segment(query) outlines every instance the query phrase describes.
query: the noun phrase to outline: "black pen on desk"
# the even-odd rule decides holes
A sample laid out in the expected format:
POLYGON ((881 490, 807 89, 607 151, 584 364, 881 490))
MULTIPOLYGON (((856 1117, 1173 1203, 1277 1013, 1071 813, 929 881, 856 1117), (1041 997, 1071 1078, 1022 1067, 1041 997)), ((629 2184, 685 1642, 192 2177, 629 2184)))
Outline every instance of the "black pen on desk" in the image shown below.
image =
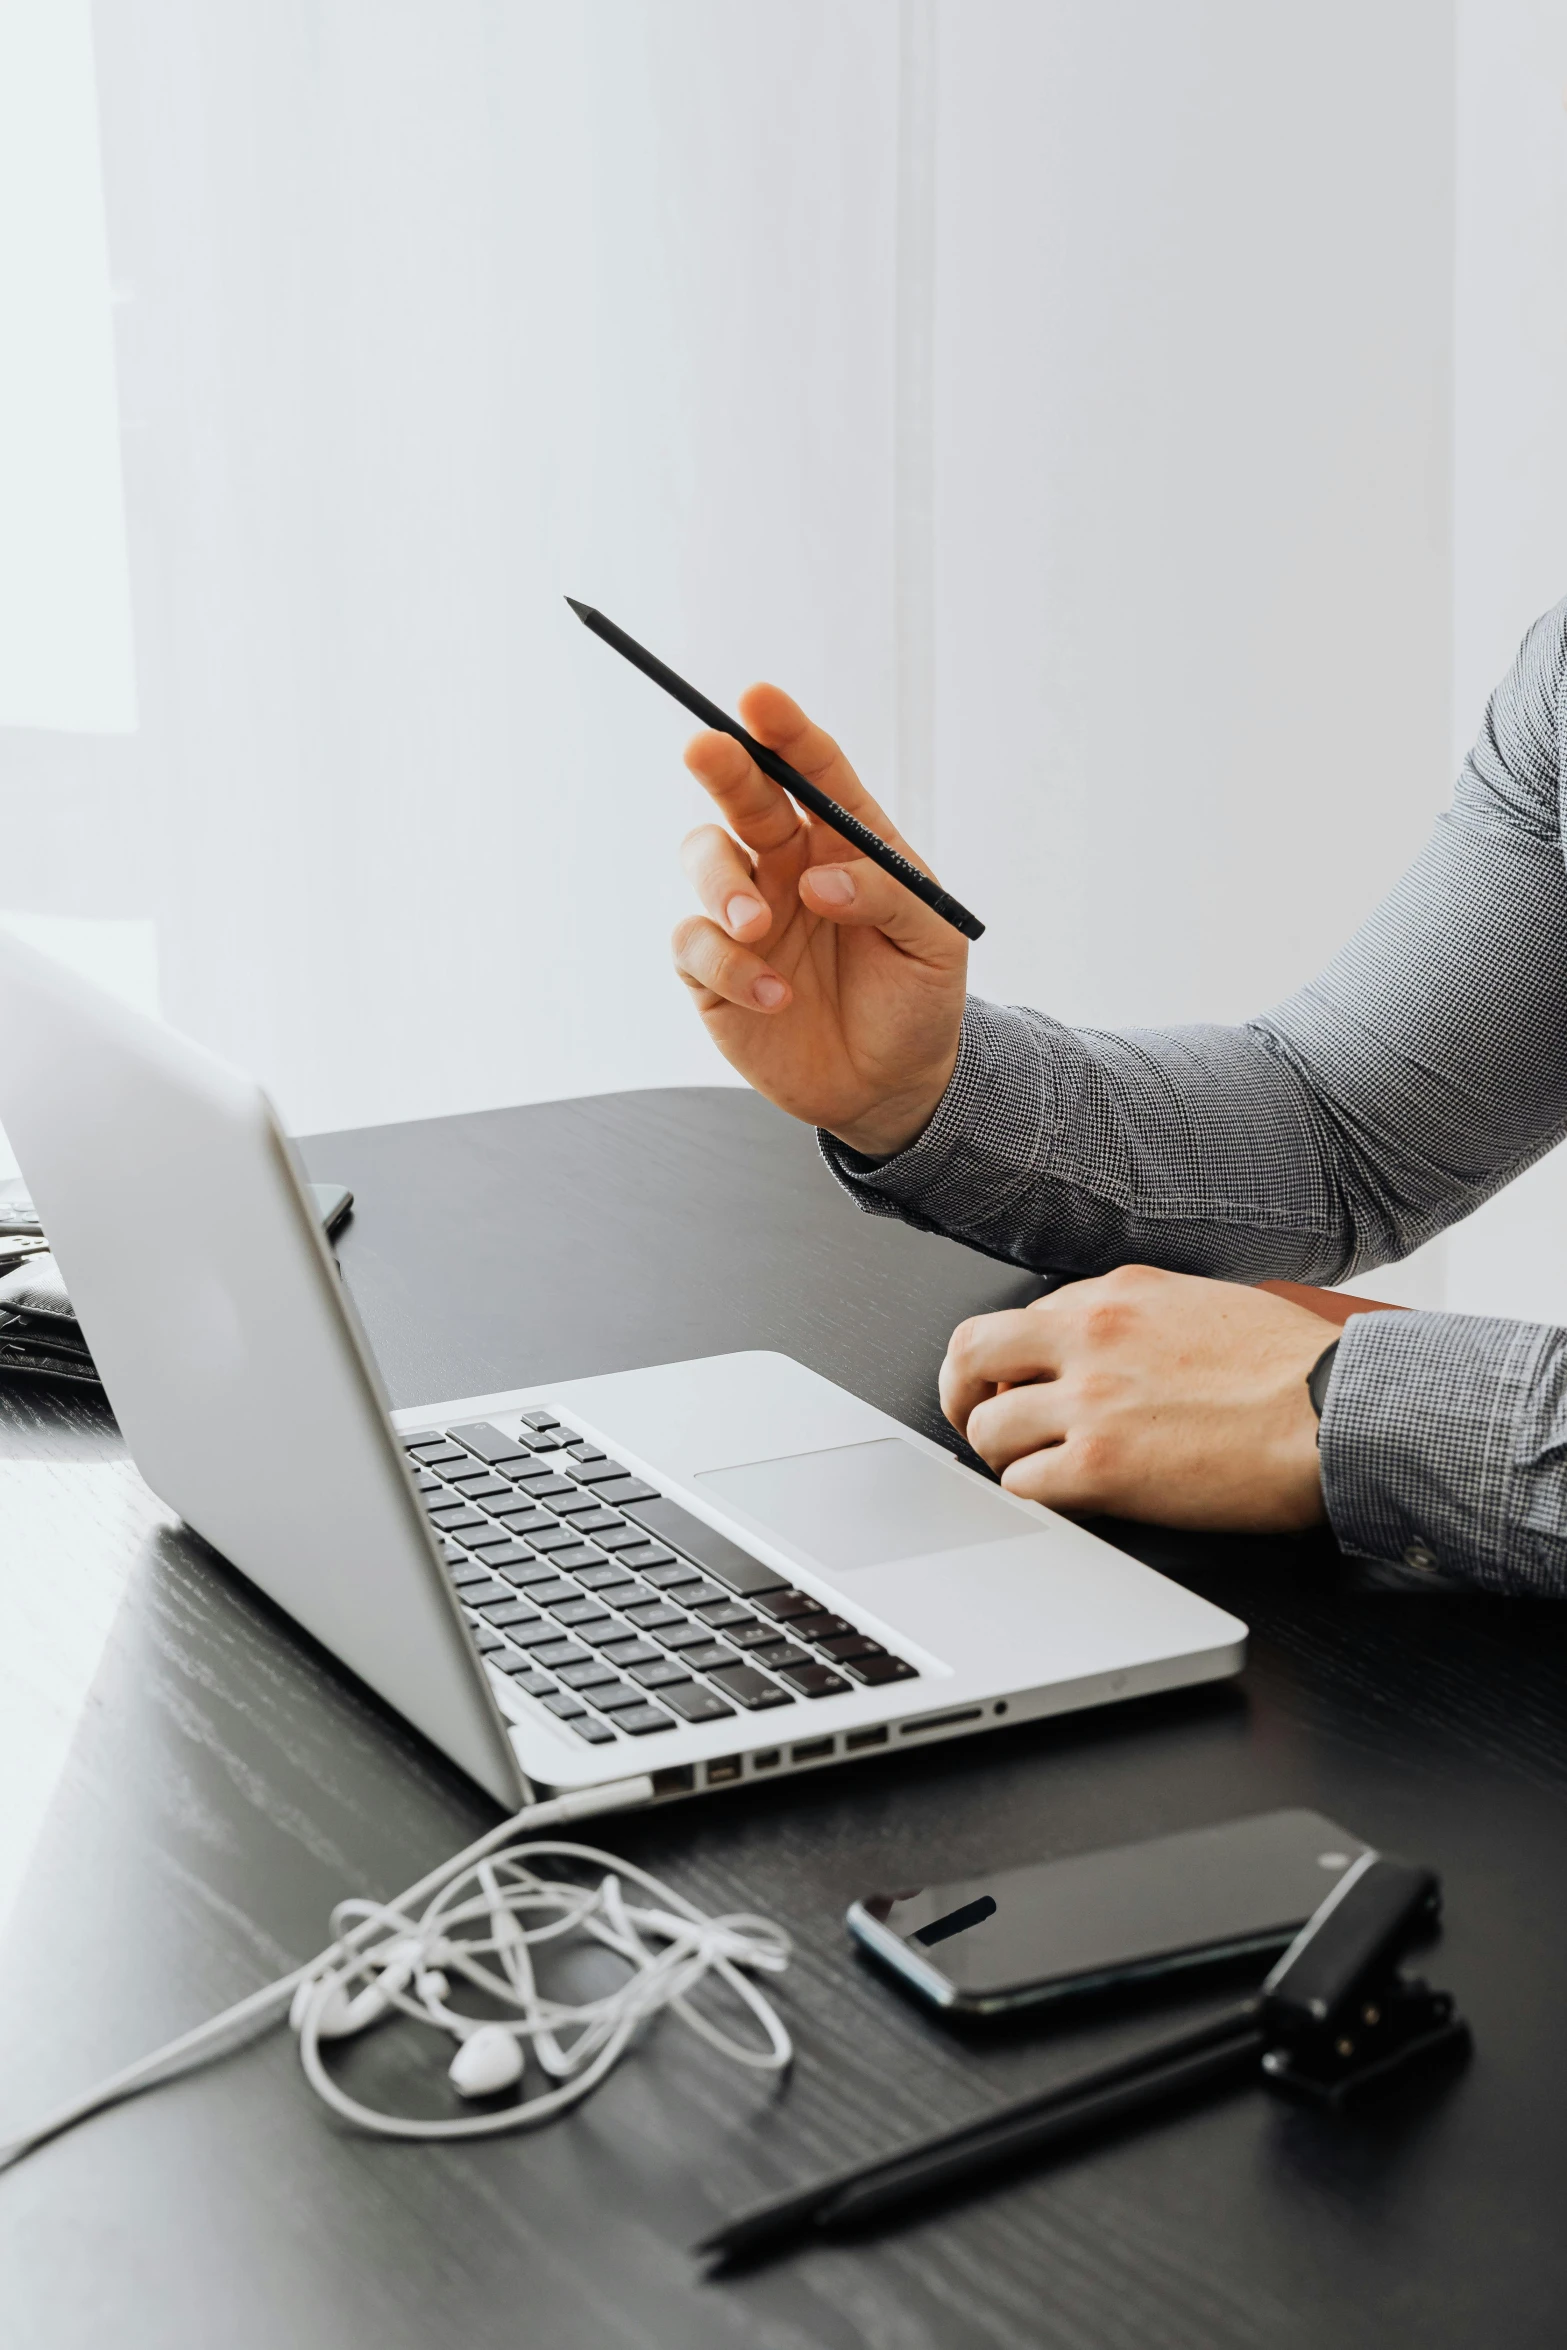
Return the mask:
POLYGON ((603 614, 571 597, 565 599, 583 624, 712 729, 726 733, 741 745, 765 774, 966 937, 975 941, 984 934, 984 925, 936 882, 767 746, 603 614))
POLYGON ((815 2237, 831 2237, 869 2228, 919 2203, 1132 2115, 1193 2094, 1257 2076, 1264 2047, 1261 2002, 1252 1998, 1228 2010, 1209 2024, 1002 2108, 978 2120, 744 2213, 695 2247, 721 2266, 766 2256, 815 2237))

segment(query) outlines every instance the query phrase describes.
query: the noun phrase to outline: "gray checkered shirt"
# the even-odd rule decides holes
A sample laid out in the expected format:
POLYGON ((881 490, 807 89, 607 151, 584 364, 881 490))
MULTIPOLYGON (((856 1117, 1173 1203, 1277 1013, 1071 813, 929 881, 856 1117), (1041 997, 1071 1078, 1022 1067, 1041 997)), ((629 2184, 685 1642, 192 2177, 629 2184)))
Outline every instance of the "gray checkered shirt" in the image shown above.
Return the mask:
MULTIPOLYGON (((1027 1269, 1093 1274, 1130 1260, 1247 1282, 1273 1277, 1330 1285, 1406 1254, 1470 1212, 1567 1134, 1567 881, 1562 828, 1567 765, 1567 602, 1530 629, 1424 852, 1350 945, 1300 994, 1246 1025, 1110 1032, 1068 1029, 1035 1011, 969 1000, 954 1078, 930 1126, 900 1155, 875 1163, 823 1137, 828 1162, 864 1208, 953 1236, 1027 1269)), ((1357 1315, 1343 1333, 1323 1414, 1321 1448, 1327 1513, 1345 1549, 1419 1574, 1567 1596, 1567 1331, 1541 1325, 1432 1312, 1357 1315)))

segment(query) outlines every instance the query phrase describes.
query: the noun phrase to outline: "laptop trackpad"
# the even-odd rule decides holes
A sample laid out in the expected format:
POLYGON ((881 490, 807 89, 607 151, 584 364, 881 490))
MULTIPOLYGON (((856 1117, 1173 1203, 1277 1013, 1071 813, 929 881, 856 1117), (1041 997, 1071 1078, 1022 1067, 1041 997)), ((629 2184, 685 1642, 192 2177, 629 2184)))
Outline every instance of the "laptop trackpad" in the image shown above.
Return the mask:
POLYGON ((1039 1530, 1015 1505, 895 1437, 698 1473, 694 1481, 764 1532, 774 1534, 831 1570, 844 1571, 1021 1536, 1039 1530))

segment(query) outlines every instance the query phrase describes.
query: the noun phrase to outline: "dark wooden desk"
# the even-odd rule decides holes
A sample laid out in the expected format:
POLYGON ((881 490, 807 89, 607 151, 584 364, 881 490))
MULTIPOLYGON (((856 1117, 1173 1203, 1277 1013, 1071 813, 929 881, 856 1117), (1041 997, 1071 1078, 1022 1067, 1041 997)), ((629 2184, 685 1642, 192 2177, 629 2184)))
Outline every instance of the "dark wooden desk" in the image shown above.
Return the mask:
MULTIPOLYGON (((782 2090, 747 2082, 668 2031, 579 2113, 535 2136, 451 2152, 358 2141, 322 2115, 281 2037, 90 2125, 0 2181, 0 2325, 15 2350, 513 2350, 944 2350, 1560 2344, 1567 2326, 1567 2034, 1560 1987, 1567 1838, 1567 1610, 1377 1591, 1323 1546, 1190 1541, 1126 1531, 1133 1548, 1250 1620, 1253 1661, 1239 1688, 1120 1709, 605 1824, 604 1838, 714 1906, 757 1906, 789 1921, 800 1947, 785 1994, 801 2057, 782 2090), (1035 2085, 1147 2028, 1121 2021, 966 2045, 897 1998, 849 1955, 841 1913, 861 1889, 1172 1829, 1279 1803, 1309 1803, 1443 1871, 1451 1921, 1430 1965, 1474 2020, 1478 2058, 1446 2092, 1341 2124, 1248 2093, 1043 2172, 872 2246, 823 2250, 733 2283, 702 2284, 685 2248, 723 2213, 790 2182, 1035 2085)), ((0 1689, 56 1727, 63 1766, 0 1956, 4 2127, 21 2121, 319 1946, 330 1900, 350 1888, 394 1889, 483 1824, 485 1803, 150 1501, 102 1412, 11 1390, 0 1479, 0 1576, 27 1627, 0 1661, 0 1689)), ((850 1209, 800 1133, 744 1093, 696 1090, 617 1097, 320 1138, 306 1149, 313 1174, 350 1182, 360 1203, 341 1255, 397 1402, 760 1343, 781 1346, 929 1431, 943 1338, 960 1314, 1028 1298, 1026 1277, 850 1209)))

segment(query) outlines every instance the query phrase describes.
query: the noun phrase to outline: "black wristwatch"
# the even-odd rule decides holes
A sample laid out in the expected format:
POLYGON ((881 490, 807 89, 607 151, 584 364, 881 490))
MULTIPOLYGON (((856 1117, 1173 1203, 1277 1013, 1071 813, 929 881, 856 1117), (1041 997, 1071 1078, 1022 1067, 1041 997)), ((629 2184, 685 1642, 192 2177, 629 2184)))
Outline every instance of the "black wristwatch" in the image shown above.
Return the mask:
POLYGON ((1332 1375, 1334 1361, 1340 1341, 1336 1340, 1325 1349, 1308 1374, 1305 1382, 1309 1399, 1320 1424, 1332 1375))

